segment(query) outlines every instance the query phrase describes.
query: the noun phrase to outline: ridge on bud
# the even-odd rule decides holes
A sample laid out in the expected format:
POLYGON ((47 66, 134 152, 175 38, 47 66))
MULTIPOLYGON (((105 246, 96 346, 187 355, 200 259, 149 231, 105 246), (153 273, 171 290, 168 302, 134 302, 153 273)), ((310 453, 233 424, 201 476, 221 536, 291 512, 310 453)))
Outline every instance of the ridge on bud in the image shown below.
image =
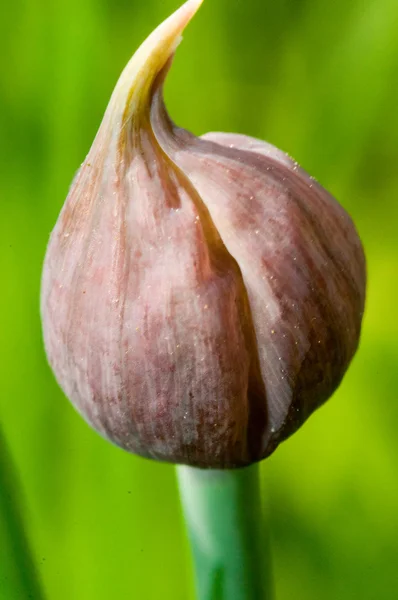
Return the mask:
POLYGON ((285 154, 265 142, 237 134, 211 133, 198 138, 173 124, 163 104, 162 86, 182 32, 203 0, 189 0, 151 34, 128 63, 117 84, 92 147, 74 181, 49 241, 42 276, 41 308, 46 355, 61 387, 83 417, 102 435, 128 451, 159 460, 212 468, 242 467, 267 456, 334 392, 357 349, 364 306, 366 277, 364 252, 352 221, 335 199, 285 154))

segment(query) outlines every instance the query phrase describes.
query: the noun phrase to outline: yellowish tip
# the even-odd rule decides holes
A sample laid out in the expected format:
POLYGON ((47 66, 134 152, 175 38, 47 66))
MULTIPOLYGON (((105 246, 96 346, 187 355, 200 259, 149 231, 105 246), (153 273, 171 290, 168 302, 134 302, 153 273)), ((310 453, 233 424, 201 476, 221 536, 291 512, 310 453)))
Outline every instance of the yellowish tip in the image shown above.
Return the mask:
POLYGON ((147 95, 155 78, 173 54, 181 39, 181 34, 201 5, 204 0, 189 0, 156 28, 140 46, 127 65, 121 75, 113 93, 110 103, 112 110, 117 112, 122 111, 124 124, 147 99, 147 95))

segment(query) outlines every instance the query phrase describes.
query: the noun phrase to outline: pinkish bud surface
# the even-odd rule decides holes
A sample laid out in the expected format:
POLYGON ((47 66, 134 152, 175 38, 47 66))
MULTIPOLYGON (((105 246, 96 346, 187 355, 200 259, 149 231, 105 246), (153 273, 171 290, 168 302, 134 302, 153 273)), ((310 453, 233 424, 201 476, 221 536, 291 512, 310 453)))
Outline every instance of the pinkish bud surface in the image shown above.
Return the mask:
POLYGON ((214 133, 197 138, 172 123, 163 105, 162 86, 182 31, 202 2, 190 0, 153 32, 135 54, 120 77, 91 150, 74 181, 49 242, 43 272, 41 306, 45 345, 49 362, 62 389, 85 419, 102 435, 128 451, 159 460, 213 468, 241 467, 266 457, 333 393, 339 384, 357 348, 364 305, 366 276, 364 252, 352 221, 337 201, 286 155, 267 143, 241 135, 214 133))

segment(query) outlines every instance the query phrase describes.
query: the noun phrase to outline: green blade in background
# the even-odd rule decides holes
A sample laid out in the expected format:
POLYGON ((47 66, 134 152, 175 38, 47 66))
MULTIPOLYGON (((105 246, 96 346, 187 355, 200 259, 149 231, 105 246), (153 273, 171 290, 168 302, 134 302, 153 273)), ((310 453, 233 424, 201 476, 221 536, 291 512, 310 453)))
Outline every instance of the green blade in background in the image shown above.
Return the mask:
POLYGON ((42 600, 44 597, 41 591, 26 537, 22 520, 20 496, 13 465, 0 429, 0 598, 6 600, 42 600))

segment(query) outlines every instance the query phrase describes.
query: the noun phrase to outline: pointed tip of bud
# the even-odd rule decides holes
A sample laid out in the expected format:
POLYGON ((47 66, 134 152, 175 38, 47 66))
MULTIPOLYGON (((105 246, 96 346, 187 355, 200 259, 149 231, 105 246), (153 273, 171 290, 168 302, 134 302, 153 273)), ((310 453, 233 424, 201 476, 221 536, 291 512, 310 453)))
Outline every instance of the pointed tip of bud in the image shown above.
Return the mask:
POLYGON ((146 104, 147 95, 156 77, 173 55, 182 38, 182 33, 202 4, 203 0, 189 0, 158 26, 141 45, 130 60, 121 75, 114 91, 110 104, 113 110, 117 106, 117 112, 123 111, 123 124, 141 107, 146 104))
POLYGON ((196 13, 202 4, 204 0, 188 0, 169 18, 172 18, 181 12, 181 19, 186 18, 186 25, 196 13))

